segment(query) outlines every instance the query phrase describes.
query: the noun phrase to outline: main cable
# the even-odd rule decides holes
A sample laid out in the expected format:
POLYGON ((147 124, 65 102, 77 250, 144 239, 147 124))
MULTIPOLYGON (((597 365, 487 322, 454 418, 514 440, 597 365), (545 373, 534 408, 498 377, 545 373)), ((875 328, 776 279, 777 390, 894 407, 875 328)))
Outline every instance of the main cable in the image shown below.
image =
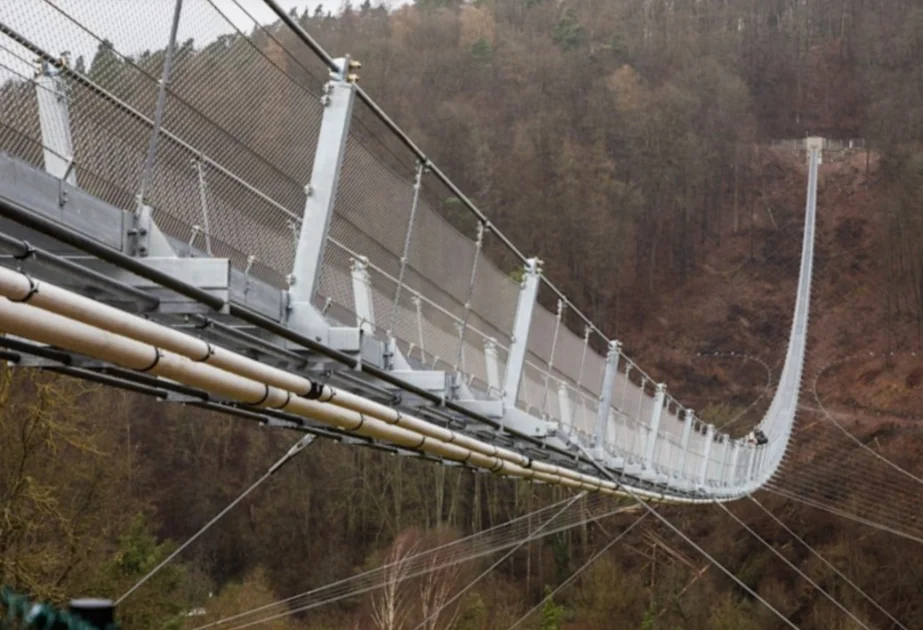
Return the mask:
POLYGON ((298 441, 257 480, 189 538, 178 548, 137 582, 114 602, 116 606, 120 603, 152 577, 216 523, 247 496, 305 448, 314 442, 316 435, 308 434, 298 441))

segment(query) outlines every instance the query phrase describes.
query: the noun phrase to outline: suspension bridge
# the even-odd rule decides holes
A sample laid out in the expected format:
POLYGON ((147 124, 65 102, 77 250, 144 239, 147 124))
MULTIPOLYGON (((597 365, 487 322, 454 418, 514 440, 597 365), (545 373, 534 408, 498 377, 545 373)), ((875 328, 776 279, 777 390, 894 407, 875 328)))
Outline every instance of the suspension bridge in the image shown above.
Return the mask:
POLYGON ((4 8, 0 27, 7 71, 0 124, 0 209, 6 268, 0 269, 4 346, 38 366, 187 404, 199 405, 342 441, 553 484, 613 493, 626 486, 643 497, 686 503, 740 498, 772 478, 785 452, 796 409, 807 335, 819 147, 811 150, 802 261, 788 353, 775 395, 760 425, 766 444, 736 439, 697 418, 587 317, 542 272, 541 261, 523 255, 380 109, 355 81, 359 65, 347 57, 332 59, 288 14, 277 12, 292 41, 310 50, 329 75, 319 90, 298 74, 313 69, 271 61, 249 39, 228 45, 222 55, 235 72, 268 74, 288 117, 304 123, 279 143, 221 124, 236 112, 223 94, 206 94, 204 71, 178 54, 179 33, 196 32, 194 3, 177 3, 157 61, 114 48, 116 16, 86 14, 79 7, 38 1, 4 8), (358 107, 379 121, 416 161, 408 176, 367 148, 358 107), (80 70, 60 51, 101 48, 92 68, 80 70))
POLYGON ((0 6, 0 251, 0 342, 3 358, 177 403, 206 408, 309 435, 285 457, 291 457, 315 437, 590 492, 681 504, 709 504, 745 498, 777 476, 789 445, 801 388, 808 330, 821 143, 809 139, 806 208, 797 291, 784 365, 760 427, 765 440, 738 439, 699 418, 657 382, 543 273, 542 262, 521 252, 358 84, 360 64, 348 57, 333 58, 273 0, 262 3, 275 22, 268 28, 239 4, 176 0, 146 32, 147 53, 121 35, 132 15, 70 1, 29 0, 0 6), (181 43, 197 36, 205 41, 195 56, 181 43), (74 60, 96 53, 91 68, 74 60))

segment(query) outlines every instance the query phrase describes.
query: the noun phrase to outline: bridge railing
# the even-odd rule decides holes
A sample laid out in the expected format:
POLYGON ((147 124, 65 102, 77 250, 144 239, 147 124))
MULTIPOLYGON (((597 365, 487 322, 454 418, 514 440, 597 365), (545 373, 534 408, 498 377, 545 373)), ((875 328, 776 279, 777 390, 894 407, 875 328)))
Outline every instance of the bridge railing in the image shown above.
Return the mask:
MULTIPOLYGON (((207 0, 185 0, 175 22, 165 9, 146 28, 143 43, 125 39, 125 20, 151 20, 149 14, 111 10, 111 5, 23 0, 0 7, 0 149, 40 166, 55 162, 76 176, 78 186, 131 214, 142 204, 150 206, 159 228, 188 245, 179 255, 209 255, 228 258, 234 266, 283 290, 291 285, 298 240, 312 187, 311 176, 326 108, 328 69, 285 25, 258 20, 238 5, 219 8, 207 0), (42 124, 37 98, 43 91, 68 103, 70 138, 59 138, 42 124), (55 56, 65 49, 73 53, 67 68, 37 73, 33 61, 40 52, 55 56)), ((314 304, 331 319, 394 343, 409 360, 432 369, 456 373, 476 397, 501 399, 526 259, 424 160, 396 138, 363 101, 356 100, 350 121, 314 304), (368 287, 369 304, 357 304, 357 286, 368 287)), ((685 410, 668 394, 656 430, 651 425, 657 404, 655 381, 624 355, 619 356, 608 410, 599 411, 606 388, 608 338, 544 276, 532 314, 516 406, 553 423, 586 446, 592 446, 603 421, 606 443, 595 445, 631 464, 650 464, 662 475, 698 479, 708 437, 693 430, 682 458, 685 410)), ((718 448, 710 448, 705 476, 714 481, 731 470, 718 448)))

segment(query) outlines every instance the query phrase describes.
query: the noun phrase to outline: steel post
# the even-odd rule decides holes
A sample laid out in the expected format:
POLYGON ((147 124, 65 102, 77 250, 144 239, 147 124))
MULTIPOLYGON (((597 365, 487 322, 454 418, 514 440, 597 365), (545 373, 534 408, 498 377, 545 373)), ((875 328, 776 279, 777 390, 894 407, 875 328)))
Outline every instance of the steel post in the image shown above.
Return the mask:
POLYGON ((504 406, 512 408, 516 405, 520 388, 528 343, 528 338, 539 285, 541 277, 540 262, 537 258, 531 258, 526 261, 524 269, 524 276, 520 289, 504 381, 503 396, 504 406))

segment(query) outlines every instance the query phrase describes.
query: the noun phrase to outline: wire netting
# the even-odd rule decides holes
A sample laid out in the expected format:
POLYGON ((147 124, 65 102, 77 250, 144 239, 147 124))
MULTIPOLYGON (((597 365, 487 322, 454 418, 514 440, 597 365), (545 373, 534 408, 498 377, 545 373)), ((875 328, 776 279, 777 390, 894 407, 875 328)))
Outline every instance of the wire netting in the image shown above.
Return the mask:
MULTIPOLYGON (((286 26, 256 16, 243 3, 183 0, 160 127, 156 129, 158 95, 166 67, 173 1, 117 13, 109 5, 72 0, 25 0, 0 7, 0 150, 53 172, 63 172, 71 160, 78 187, 128 212, 136 209, 140 192, 161 229, 185 245, 178 254, 228 257, 234 266, 284 289, 290 278, 324 112, 323 93, 328 71, 286 26), (68 67, 59 76, 37 75, 34 60, 38 50, 56 56, 69 49, 68 67), (144 36, 134 42, 124 34, 140 30, 144 36), (68 119, 55 121, 47 112, 64 112, 68 119)), ((500 396, 520 292, 521 261, 444 182, 418 164, 416 156, 359 100, 355 101, 328 238, 314 302, 326 315, 345 325, 360 326, 381 339, 393 338, 404 355, 424 367, 461 373, 463 382, 477 395, 500 396), (356 294, 368 291, 368 307, 357 304, 356 294)), ((642 461, 653 435, 653 382, 636 367, 626 374, 624 356, 614 379, 610 409, 598 411, 605 384, 607 340, 584 319, 544 280, 532 316, 517 405, 591 445, 600 416, 606 421, 606 449, 633 462, 642 461)), ((653 464, 667 475, 699 473, 707 439, 699 426, 689 435, 689 455, 679 456, 685 417, 681 405, 668 398, 657 429, 653 464)), ((711 444, 705 476, 711 479, 728 473, 728 446, 711 444)), ((799 370, 786 375, 783 387, 790 399, 801 378, 799 370)), ((745 475, 749 450, 740 452, 736 474, 745 475)))
MULTIPOLYGON (((143 200, 154 208, 154 219, 166 233, 218 256, 230 257, 234 265, 283 288, 294 258, 295 230, 299 227, 323 110, 316 78, 279 44, 291 35, 255 22, 239 9, 233 19, 208 0, 184 1, 173 53, 173 68, 166 87, 163 123, 156 139, 156 152, 143 200)), ((28 154, 22 136, 47 145, 57 143, 54 136, 40 131, 34 86, 27 87, 28 61, 39 50, 52 55, 71 50, 70 68, 58 80, 43 76, 38 81, 59 87, 69 112, 75 171, 80 187, 125 210, 135 209, 152 140, 158 92, 167 58, 173 3, 163 3, 154 10, 114 12, 106 5, 68 1, 30 0, 0 8, 0 22, 30 43, 32 49, 17 44, 7 35, 0 44, 0 71, 19 78, 3 86, 3 149, 40 166, 35 150, 28 154), (89 188, 82 171, 107 184, 89 188), (143 42, 126 40, 125 32, 144 32, 143 42)))

